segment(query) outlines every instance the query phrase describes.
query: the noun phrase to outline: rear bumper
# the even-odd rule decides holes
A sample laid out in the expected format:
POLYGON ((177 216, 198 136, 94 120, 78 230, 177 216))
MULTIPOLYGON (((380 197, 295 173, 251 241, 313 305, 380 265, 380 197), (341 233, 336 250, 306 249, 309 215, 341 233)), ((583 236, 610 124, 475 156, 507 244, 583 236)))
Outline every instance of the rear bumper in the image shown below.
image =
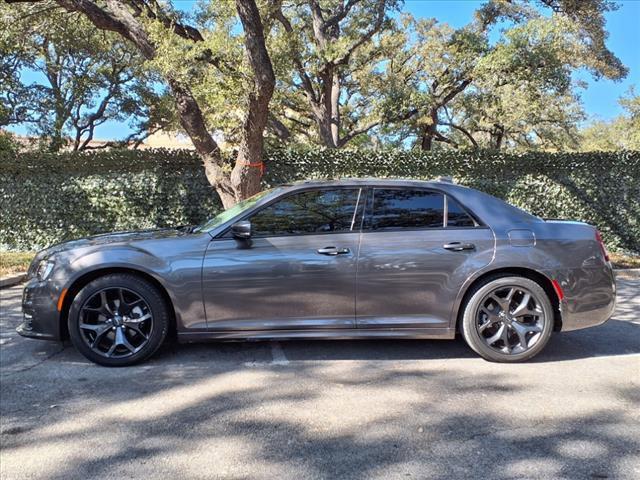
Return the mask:
POLYGON ((560 303, 560 307, 562 319, 562 331, 571 331, 601 325, 611 318, 614 312, 616 304, 616 288, 614 274, 610 264, 601 267, 572 269, 553 273, 560 283, 565 297, 560 303))
POLYGON ((571 312, 565 309, 562 314, 562 327, 561 331, 569 331, 602 325, 612 317, 615 306, 615 302, 613 302, 613 306, 607 305, 582 312, 571 312))
POLYGON ((49 282, 39 282, 35 279, 32 279, 24 286, 22 302, 23 321, 16 329, 17 333, 25 337, 47 340, 61 340, 60 316, 57 310, 57 301, 59 297, 59 293, 56 288, 49 282))

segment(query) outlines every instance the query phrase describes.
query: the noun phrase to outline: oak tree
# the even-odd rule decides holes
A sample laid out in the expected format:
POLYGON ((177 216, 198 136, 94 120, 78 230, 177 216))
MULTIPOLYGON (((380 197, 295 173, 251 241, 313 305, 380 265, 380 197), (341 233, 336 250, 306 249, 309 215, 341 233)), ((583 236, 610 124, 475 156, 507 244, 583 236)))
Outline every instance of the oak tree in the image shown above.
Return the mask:
MULTIPOLYGON (((224 206, 228 207, 260 190, 260 181, 263 169, 263 134, 268 118, 268 105, 273 93, 275 78, 270 58, 266 49, 261 15, 255 0, 235 0, 235 7, 243 29, 246 61, 249 67, 251 85, 246 90, 245 103, 237 155, 233 167, 226 163, 220 148, 214 137, 215 125, 208 124, 198 99, 191 90, 189 78, 171 70, 159 70, 174 99, 176 113, 182 128, 188 135, 202 160, 208 180, 218 193, 224 206)), ((195 44, 205 43, 205 37, 198 29, 182 22, 178 14, 168 5, 152 0, 54 0, 55 4, 73 16, 82 15, 100 30, 114 32, 133 44, 144 59, 152 63, 158 59, 167 42, 195 44)), ((201 51, 202 55, 195 59, 197 69, 219 72, 220 67, 213 52, 201 51)), ((9 3, 25 3, 25 0, 8 0, 9 3)), ((43 3, 38 0, 26 0, 30 3, 43 3)))

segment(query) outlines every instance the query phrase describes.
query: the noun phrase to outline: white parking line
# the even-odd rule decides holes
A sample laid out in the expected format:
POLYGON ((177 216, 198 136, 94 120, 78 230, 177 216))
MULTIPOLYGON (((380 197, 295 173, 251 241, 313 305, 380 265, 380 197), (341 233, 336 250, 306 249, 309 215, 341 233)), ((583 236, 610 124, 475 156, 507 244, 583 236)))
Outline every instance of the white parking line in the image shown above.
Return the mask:
POLYGON ((286 365, 290 363, 286 356, 279 342, 275 342, 271 342, 271 347, 272 361, 271 363, 275 365, 286 365))
POLYGON ((636 352, 624 352, 626 353, 613 354, 609 354, 595 355, 591 357, 585 357, 585 359, 602 359, 609 358, 607 359, 626 357, 638 357, 640 360, 640 353, 636 352))

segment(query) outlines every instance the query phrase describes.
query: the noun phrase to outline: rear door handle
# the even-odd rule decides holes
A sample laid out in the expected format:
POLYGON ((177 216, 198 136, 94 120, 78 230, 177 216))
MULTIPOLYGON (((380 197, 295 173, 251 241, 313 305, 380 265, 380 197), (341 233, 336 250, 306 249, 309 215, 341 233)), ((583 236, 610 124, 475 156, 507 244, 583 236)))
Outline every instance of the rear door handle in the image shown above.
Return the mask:
POLYGON ((443 244, 443 248, 448 250, 455 251, 471 250, 475 249, 475 245, 471 243, 452 242, 444 245, 443 244))
POLYGON ((330 247, 326 247, 318 249, 317 252, 319 254, 332 256, 339 255, 349 254, 351 249, 347 248, 338 248, 334 246, 328 246, 330 247))

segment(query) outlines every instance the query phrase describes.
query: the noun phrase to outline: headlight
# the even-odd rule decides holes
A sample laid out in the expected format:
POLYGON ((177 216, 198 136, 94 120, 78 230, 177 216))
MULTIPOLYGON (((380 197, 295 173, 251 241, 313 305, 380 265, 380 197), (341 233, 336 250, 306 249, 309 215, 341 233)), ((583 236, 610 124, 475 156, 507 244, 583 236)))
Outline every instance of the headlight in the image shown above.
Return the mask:
POLYGON ((36 276, 39 281, 44 281, 49 277, 52 272, 55 265, 53 261, 45 260, 41 260, 37 267, 36 272, 36 276))

